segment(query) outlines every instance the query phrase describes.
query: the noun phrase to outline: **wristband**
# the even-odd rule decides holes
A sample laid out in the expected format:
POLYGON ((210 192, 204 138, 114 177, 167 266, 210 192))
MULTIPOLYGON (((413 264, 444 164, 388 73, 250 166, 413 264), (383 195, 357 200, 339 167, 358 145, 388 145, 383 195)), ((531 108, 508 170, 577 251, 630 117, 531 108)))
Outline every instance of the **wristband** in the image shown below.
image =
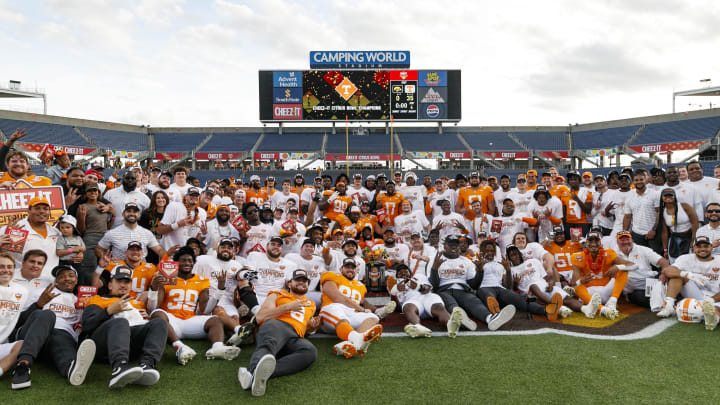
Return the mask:
POLYGON ((224 296, 225 292, 225 290, 223 289, 214 289, 214 291, 212 291, 212 298, 215 298, 218 302, 224 296))
POLYGON ((579 286, 581 284, 581 280, 577 280, 575 284, 575 286, 579 286))
POLYGON ((668 249, 666 248, 662 251, 667 252, 668 252, 668 249))
POLYGON ((171 224, 171 229, 174 231, 178 229, 179 227, 180 226, 176 223, 172 223, 174 224, 171 224))
POLYGON ((95 273, 97 274, 101 274, 106 270, 103 267, 99 266, 97 266, 95 270, 95 273))
POLYGON ((73 252, 72 248, 68 248, 68 250, 67 248, 68 254, 72 254, 73 252))
POLYGON ((680 273, 680 277, 685 278, 687 277, 688 273, 687 271, 681 271, 680 273))

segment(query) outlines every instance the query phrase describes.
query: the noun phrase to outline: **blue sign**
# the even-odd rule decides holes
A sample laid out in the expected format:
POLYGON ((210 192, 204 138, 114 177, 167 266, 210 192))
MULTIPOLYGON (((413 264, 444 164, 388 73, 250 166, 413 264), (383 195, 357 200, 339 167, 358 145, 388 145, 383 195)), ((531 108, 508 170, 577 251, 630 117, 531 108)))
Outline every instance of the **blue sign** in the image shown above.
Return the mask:
POLYGON ((297 104, 302 102, 302 89, 293 87, 291 88, 273 88, 273 103, 278 104, 297 104))
POLYGON ((310 51, 310 67, 313 69, 338 68, 410 68, 410 51, 310 51))
POLYGON ((425 120, 442 120, 447 119, 447 111, 444 104, 429 103, 421 103, 418 109, 420 113, 420 119, 425 120))
POLYGON ((273 72, 273 87, 295 87, 302 88, 302 72, 298 71, 289 71, 287 72, 273 72))
POLYGON ((418 85, 422 87, 447 87, 447 71, 443 70, 422 70, 418 72, 418 85))

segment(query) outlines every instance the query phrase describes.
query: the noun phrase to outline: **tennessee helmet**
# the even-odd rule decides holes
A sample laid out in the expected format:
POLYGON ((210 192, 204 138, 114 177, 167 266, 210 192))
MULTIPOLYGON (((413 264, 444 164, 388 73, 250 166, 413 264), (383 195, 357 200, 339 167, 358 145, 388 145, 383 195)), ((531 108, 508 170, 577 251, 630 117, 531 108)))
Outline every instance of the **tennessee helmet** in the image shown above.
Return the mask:
POLYGON ((699 323, 704 321, 704 315, 701 301, 691 298, 686 298, 678 302, 676 306, 676 311, 677 319, 682 322, 689 323, 699 323))

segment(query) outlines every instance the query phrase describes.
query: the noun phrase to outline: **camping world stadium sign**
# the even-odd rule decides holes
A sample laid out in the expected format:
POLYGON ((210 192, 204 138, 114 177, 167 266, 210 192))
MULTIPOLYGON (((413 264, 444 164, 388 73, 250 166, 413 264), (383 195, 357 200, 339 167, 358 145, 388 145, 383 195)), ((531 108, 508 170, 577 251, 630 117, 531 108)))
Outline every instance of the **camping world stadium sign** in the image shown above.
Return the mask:
POLYGON ((310 65, 311 69, 345 68, 410 68, 410 51, 310 51, 310 65))

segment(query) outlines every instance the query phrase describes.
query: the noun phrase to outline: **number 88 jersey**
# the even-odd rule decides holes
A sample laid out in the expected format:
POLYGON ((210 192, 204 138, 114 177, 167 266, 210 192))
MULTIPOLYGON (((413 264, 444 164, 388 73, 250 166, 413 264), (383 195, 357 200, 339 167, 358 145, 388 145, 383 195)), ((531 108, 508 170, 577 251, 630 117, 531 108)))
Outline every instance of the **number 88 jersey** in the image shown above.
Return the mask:
POLYGON ((178 277, 176 285, 164 285, 164 298, 160 308, 180 319, 188 319, 196 315, 196 309, 201 292, 210 288, 210 279, 199 275, 195 275, 191 278, 186 280, 178 277))
MULTIPOLYGON (((355 303, 360 304, 367 290, 364 284, 356 280, 349 280, 343 275, 328 271, 321 276, 320 283, 322 287, 326 282, 334 282, 337 286, 340 293, 354 301, 355 303)), ((334 303, 323 291, 322 298, 322 307, 334 303)))

